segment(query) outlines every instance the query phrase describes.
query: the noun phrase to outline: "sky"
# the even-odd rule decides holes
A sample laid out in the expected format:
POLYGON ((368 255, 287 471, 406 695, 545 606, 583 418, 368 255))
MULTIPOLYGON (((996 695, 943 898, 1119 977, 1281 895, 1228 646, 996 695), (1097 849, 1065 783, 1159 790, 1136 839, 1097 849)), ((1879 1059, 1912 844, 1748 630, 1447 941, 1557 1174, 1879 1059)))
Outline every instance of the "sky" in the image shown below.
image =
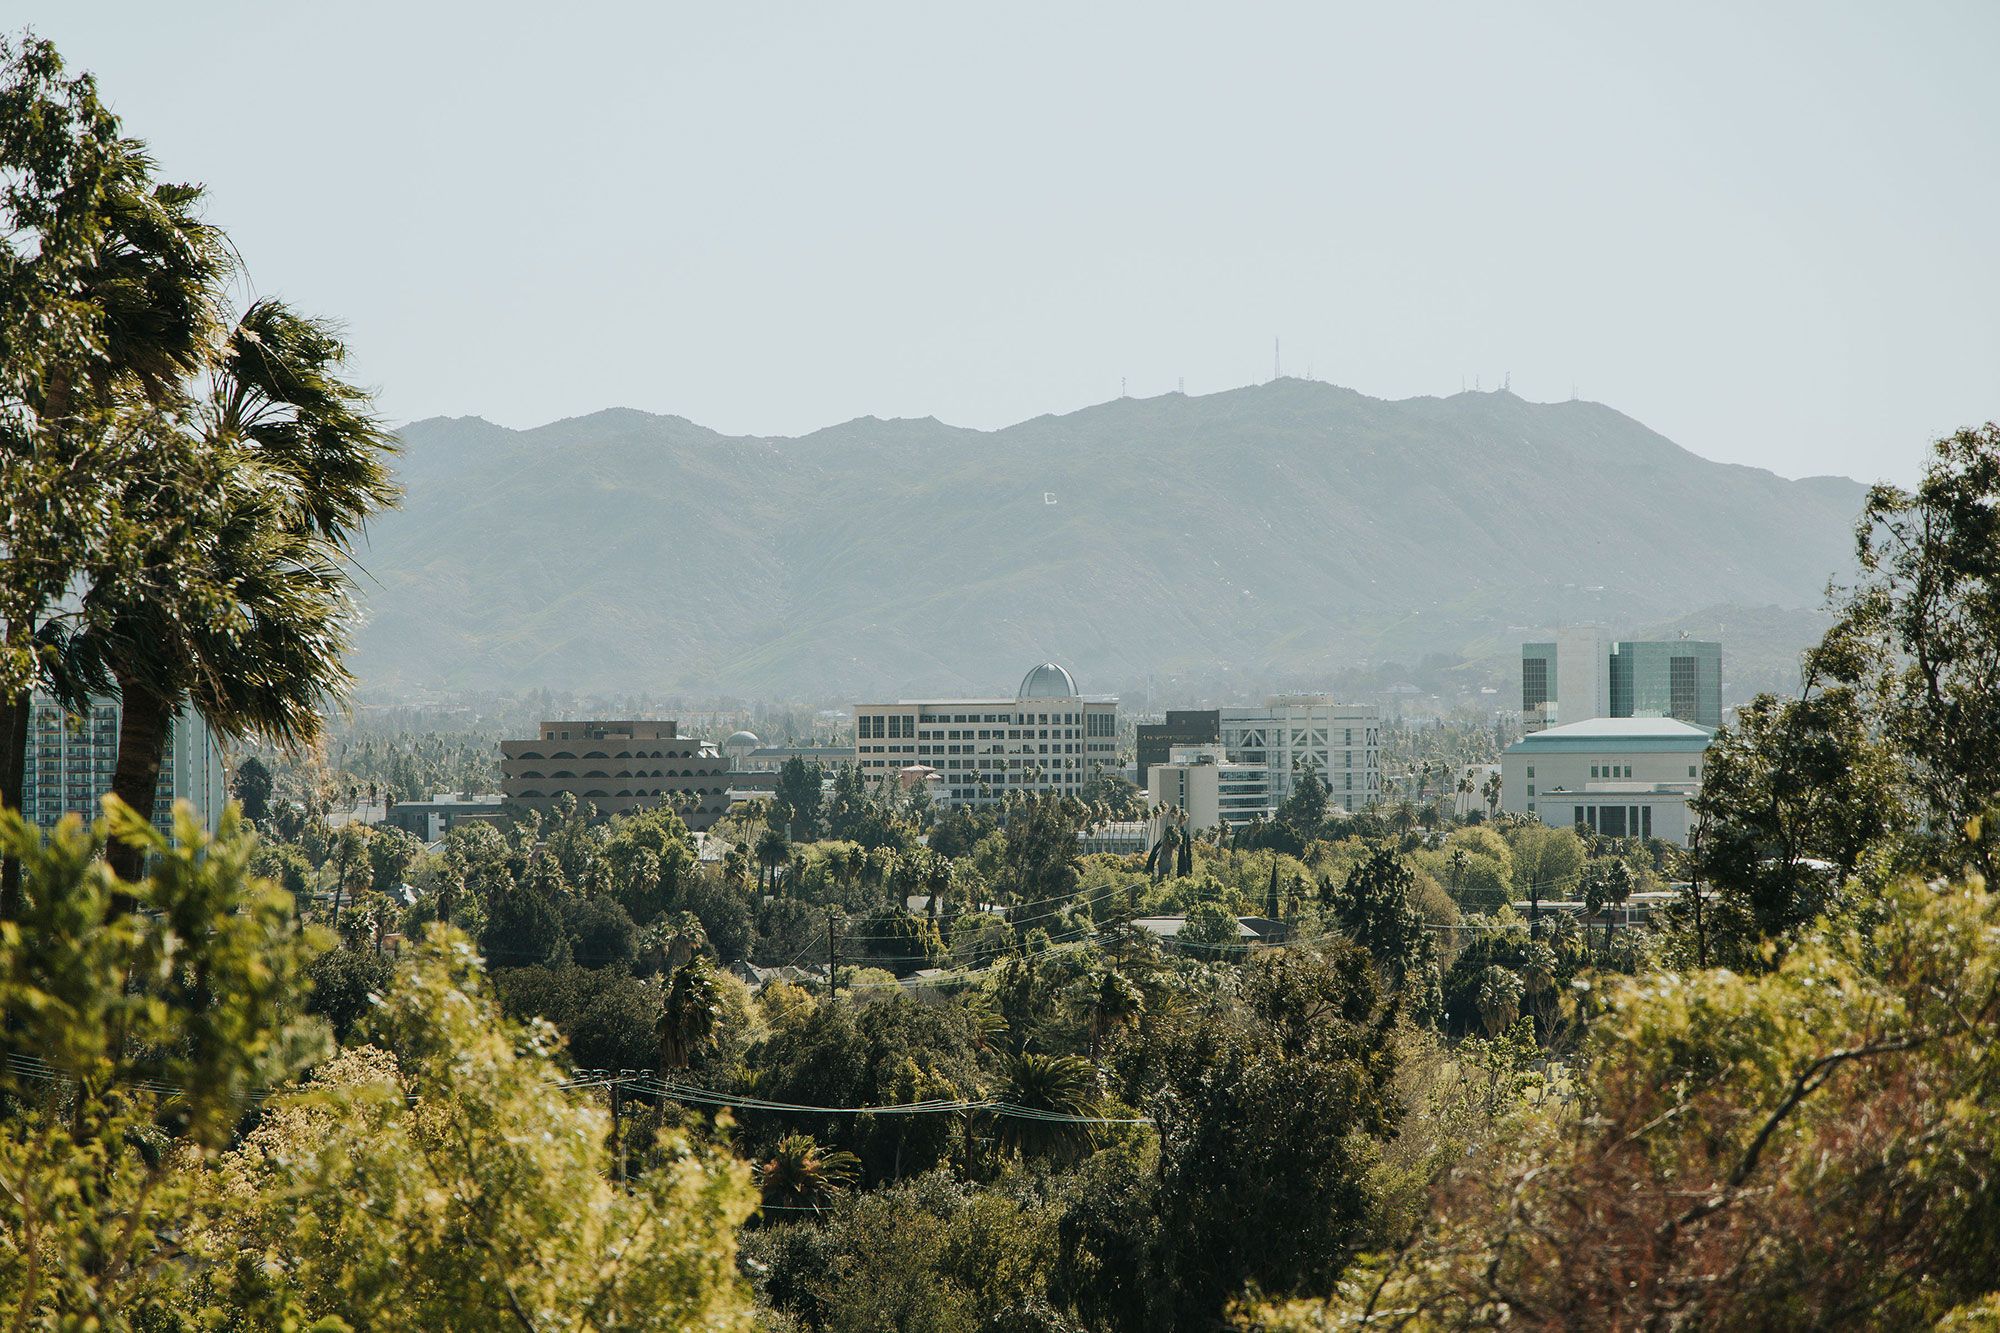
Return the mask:
POLYGON ((200 181, 246 263, 250 286, 346 324, 358 373, 394 420, 470 414, 519 428, 616 405, 681 415, 728 433, 797 434, 858 416, 923 417, 985 429, 1118 396, 1210 392, 1269 379, 1275 366, 1390 399, 1506 384, 1528 400, 1593 399, 1623 410, 1699 454, 1783 473, 1913 481, 1935 435, 2000 415, 2000 80, 2000 4, 1539 4, 829 4, 505 3, 42 2, 32 25, 86 70, 172 178, 200 181))

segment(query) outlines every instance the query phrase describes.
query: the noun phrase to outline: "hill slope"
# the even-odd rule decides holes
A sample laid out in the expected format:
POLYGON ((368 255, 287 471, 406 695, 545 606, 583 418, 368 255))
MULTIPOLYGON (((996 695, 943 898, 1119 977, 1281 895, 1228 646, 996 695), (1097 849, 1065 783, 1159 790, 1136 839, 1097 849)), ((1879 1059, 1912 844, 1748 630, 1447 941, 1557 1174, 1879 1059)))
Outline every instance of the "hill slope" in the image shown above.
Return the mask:
POLYGON ((1701 459, 1608 407, 1584 402, 1533 405, 1504 392, 1388 402, 1317 382, 1283 380, 1210 396, 1125 399, 984 433, 926 421, 861 419, 792 440, 723 436, 682 419, 615 410, 517 432, 474 419, 432 419, 404 429, 406 504, 372 529, 365 594, 371 611, 352 664, 368 687, 683 691, 816 696, 1003 689, 1045 656, 1071 664, 1087 690, 1118 690, 1148 678, 1277 685, 1367 661, 1521 637, 1516 631, 1585 617, 1636 628, 1720 603, 1810 607, 1833 572, 1845 569, 1863 487, 1839 477, 1798 480, 1701 459))

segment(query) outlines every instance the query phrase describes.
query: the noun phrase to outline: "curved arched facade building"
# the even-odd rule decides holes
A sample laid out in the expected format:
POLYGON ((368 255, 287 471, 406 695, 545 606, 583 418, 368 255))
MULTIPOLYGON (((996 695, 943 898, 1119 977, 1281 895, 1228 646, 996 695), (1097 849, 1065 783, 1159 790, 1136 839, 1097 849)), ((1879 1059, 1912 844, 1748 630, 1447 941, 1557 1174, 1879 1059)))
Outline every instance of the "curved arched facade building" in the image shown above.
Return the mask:
POLYGON ((691 829, 706 829, 729 808, 729 763, 716 745, 703 739, 679 737, 675 721, 543 721, 536 740, 502 741, 502 789, 510 808, 550 813, 566 792, 594 806, 600 814, 616 814, 668 804, 677 796, 684 797, 683 815, 691 829))

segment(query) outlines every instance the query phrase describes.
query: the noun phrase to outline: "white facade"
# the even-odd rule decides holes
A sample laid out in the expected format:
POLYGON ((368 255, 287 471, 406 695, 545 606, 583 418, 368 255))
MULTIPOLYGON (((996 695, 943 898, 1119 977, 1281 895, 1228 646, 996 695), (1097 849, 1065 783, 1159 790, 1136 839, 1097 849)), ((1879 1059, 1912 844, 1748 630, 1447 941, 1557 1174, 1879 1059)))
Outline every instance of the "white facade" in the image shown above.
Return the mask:
POLYGON ((1609 633, 1603 626, 1583 626, 1564 629, 1558 632, 1556 665, 1558 685, 1556 723, 1569 724, 1607 717, 1610 713, 1609 633))
POLYGON ((1688 800, 1698 793, 1709 732, 1696 726, 1662 718, 1600 718, 1550 728, 1521 739, 1503 753, 1503 810, 1536 816, 1546 824, 1609 836, 1650 838, 1686 845, 1689 827, 1688 800))
POLYGON ((1379 753, 1381 721, 1378 706, 1342 704, 1325 695, 1285 695, 1271 698, 1264 706, 1219 709, 1221 744, 1230 761, 1263 767, 1273 803, 1282 803, 1291 793, 1295 774, 1306 764, 1315 767, 1330 788, 1330 803, 1353 812, 1380 799, 1379 753))
POLYGON ((939 771, 944 804, 978 806, 997 805, 1009 791, 1077 795, 1099 771, 1118 771, 1116 699, 1082 697, 1068 672, 1052 663, 1030 670, 1015 698, 923 701, 854 705, 856 764, 864 780, 874 783, 909 766, 924 765, 939 771))
POLYGON ((1236 828, 1271 815, 1276 803, 1269 784, 1268 769, 1262 764, 1231 762, 1222 746, 1173 746, 1168 763, 1152 765, 1148 773, 1148 795, 1155 808, 1174 806, 1186 813, 1188 828, 1198 831, 1223 827, 1236 828))

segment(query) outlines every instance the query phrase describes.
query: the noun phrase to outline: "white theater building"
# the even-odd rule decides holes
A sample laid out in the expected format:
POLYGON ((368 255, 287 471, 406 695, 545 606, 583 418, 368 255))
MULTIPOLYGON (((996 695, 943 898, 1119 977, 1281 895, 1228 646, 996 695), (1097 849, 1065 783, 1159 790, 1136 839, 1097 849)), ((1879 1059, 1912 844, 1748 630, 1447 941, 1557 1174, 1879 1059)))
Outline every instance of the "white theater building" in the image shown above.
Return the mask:
POLYGON ((1504 751, 1502 809, 1532 815, 1550 825, 1615 837, 1651 838, 1686 846, 1690 825, 1688 801, 1699 792, 1704 754, 1713 734, 1704 728, 1668 718, 1599 718, 1553 727, 1526 736, 1504 751))

